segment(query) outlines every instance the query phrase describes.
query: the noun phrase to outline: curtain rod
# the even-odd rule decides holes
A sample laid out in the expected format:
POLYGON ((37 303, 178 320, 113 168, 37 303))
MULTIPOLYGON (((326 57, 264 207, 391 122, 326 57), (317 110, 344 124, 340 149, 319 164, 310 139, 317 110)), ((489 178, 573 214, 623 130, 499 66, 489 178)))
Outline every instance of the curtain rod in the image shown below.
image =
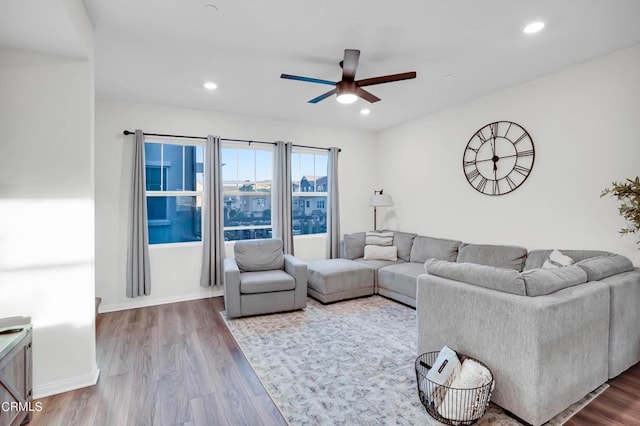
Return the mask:
MULTIPOLYGON (((206 140, 208 137, 196 136, 179 135, 165 134, 149 133, 143 132, 145 135, 163 137, 177 138, 194 139, 206 140)), ((260 141, 252 140, 238 139, 220 138, 223 141, 238 142, 266 144, 274 145, 277 143, 273 142, 260 141)), ((298 147, 312 149, 329 150, 329 148, 323 148, 304 145, 293 144, 293 146, 298 147)), ((132 135, 136 133, 128 130, 124 130, 123 133, 125 135, 132 135)), ((337 152, 341 152, 340 148, 337 152)))

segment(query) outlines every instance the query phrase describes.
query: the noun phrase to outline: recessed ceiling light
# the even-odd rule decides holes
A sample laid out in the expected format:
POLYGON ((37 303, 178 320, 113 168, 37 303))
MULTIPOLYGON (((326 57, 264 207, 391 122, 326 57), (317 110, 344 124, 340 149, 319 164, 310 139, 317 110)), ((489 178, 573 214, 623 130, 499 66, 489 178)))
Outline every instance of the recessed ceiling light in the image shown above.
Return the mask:
POLYGON ((363 109, 361 109, 360 113, 363 115, 369 115, 371 111, 369 109, 365 108, 363 109))
POLYGON ((544 23, 540 21, 529 23, 523 30, 524 33, 531 34, 536 33, 543 29, 545 25, 544 23))
POLYGON ((214 82, 205 82, 204 85, 205 88, 209 90, 214 90, 218 87, 217 86, 214 82))

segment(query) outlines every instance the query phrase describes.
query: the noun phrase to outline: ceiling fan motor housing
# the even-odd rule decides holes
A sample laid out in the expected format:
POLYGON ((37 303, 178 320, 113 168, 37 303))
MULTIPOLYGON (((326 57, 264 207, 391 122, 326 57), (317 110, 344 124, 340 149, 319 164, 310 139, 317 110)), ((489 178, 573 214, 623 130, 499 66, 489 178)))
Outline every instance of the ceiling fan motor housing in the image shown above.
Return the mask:
POLYGON ((337 88, 337 94, 338 96, 342 94, 355 94, 357 91, 357 87, 358 87, 355 81, 341 81, 336 84, 337 88))

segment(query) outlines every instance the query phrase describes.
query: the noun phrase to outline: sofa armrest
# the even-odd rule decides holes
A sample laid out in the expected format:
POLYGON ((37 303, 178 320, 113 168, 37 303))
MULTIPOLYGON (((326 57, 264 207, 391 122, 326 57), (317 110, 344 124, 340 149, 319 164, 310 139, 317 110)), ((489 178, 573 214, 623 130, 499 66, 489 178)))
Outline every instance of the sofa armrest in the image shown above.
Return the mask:
POLYGON ((420 353, 439 350, 444 344, 482 361, 493 370, 496 385, 492 400, 531 424, 540 425, 606 381, 608 368, 609 312, 609 289, 600 283, 588 283, 564 289, 551 294, 535 297, 522 296, 502 292, 427 274, 418 275, 417 285, 418 345, 420 353))
POLYGON ((234 258, 224 258, 224 297, 226 313, 228 318, 241 317, 241 305, 240 282, 240 271, 234 258))
POLYGON ((301 309, 307 306, 307 264, 300 260, 289 254, 284 254, 284 260, 285 272, 295 278, 295 291, 294 296, 295 300, 294 305, 294 309, 301 309))

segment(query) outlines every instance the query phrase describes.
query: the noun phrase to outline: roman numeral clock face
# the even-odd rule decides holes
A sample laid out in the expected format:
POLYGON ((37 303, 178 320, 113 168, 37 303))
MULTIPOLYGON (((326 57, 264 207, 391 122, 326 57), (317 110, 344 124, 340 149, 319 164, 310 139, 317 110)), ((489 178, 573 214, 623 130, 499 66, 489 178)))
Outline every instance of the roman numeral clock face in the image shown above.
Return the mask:
POLYGON ((484 126, 473 135, 466 146, 463 158, 463 169, 468 182, 476 190, 487 195, 504 195, 518 188, 528 177, 533 167, 535 152, 533 142, 528 132, 521 126, 515 123, 507 121, 499 121, 484 126))

